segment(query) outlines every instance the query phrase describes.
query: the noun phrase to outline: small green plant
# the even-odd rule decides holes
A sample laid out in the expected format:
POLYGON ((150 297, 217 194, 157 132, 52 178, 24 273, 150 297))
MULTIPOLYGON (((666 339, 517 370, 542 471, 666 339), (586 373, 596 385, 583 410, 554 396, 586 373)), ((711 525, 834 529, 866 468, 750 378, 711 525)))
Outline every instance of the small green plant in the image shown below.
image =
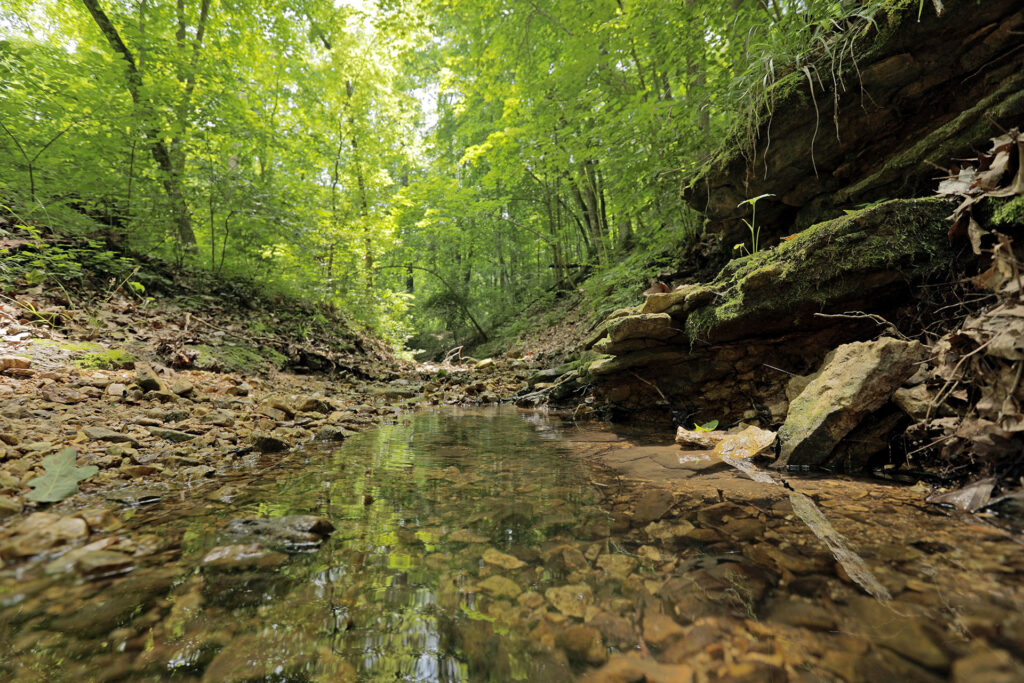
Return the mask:
MULTIPOLYGON (((759 252, 759 243, 760 227, 756 222, 756 206, 759 201, 766 198, 776 196, 773 194, 767 193, 740 202, 736 207, 741 207, 744 205, 750 205, 752 209, 751 220, 742 219, 750 232, 751 238, 751 243, 750 254, 759 252)), ((737 244, 733 249, 743 249, 745 245, 737 244)))
POLYGON ((695 425, 695 430, 705 432, 713 431, 717 428, 719 424, 719 420, 715 419, 701 425, 695 425))

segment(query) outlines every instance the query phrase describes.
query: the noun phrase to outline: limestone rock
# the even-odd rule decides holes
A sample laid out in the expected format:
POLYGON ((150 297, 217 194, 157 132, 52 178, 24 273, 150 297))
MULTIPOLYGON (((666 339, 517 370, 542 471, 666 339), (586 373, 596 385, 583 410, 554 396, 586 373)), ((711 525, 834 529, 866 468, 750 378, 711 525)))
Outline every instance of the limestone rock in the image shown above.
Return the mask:
POLYGON ((643 627, 643 635, 646 642, 659 648, 664 648, 674 640, 685 636, 686 630, 668 615, 653 613, 644 616, 643 627))
POLYGON ((143 363, 136 363, 134 381, 144 392, 157 391, 163 390, 163 386, 155 370, 150 365, 143 363))
POLYGON ((6 496, 0 496, 0 519, 4 519, 10 517, 20 514, 23 508, 23 505, 20 500, 6 496))
POLYGON ((693 430, 688 430, 681 426, 679 426, 676 433, 675 442, 686 448, 701 450, 709 450, 714 448, 721 439, 725 437, 725 433, 717 431, 693 430))
POLYGON ((28 369, 31 364, 31 359, 23 357, 13 356, 0 356, 0 371, 11 369, 28 369))
POLYGON ((188 397, 193 394, 195 387, 190 381, 183 379, 176 379, 171 386, 171 392, 179 396, 188 397))
POLYGON ((858 425, 863 418, 884 405, 900 385, 916 371, 916 364, 925 359, 928 350, 920 343, 902 341, 891 338, 883 338, 873 342, 857 342, 839 347, 831 361, 791 404, 786 421, 779 431, 781 450, 777 465, 815 465, 826 462, 838 442, 858 425))
POLYGON ((130 571, 133 567, 134 561, 131 556, 120 552, 100 549, 86 553, 79 557, 76 564, 78 570, 84 577, 95 578, 105 577, 130 571))
POLYGON ((23 519, 13 527, 13 537, 0 550, 0 557, 7 558, 28 557, 88 536, 89 528, 85 521, 77 517, 65 517, 52 513, 36 512, 23 519))
POLYGON ((608 322, 608 334, 612 342, 619 342, 630 339, 667 339, 679 333, 669 315, 664 313, 644 314, 626 316, 608 322))
POLYGON ((478 589, 496 598, 503 598, 516 599, 522 592, 522 588, 512 580, 500 575, 491 575, 478 584, 478 589))
POLYGON ((331 442, 342 441, 353 432, 351 432, 345 428, 333 425, 326 425, 317 432, 314 438, 317 441, 331 442))
POLYGON ((647 297, 641 310, 641 314, 653 314, 662 313, 674 305, 680 303, 685 302, 687 295, 697 286, 691 285, 669 292, 652 294, 647 297))
POLYGON ((252 446, 258 453, 268 454, 281 452, 289 449, 289 444, 283 440, 273 435, 261 433, 253 434, 252 446))
POLYGON ((607 651, 603 643, 600 632, 592 626, 578 624, 569 627, 558 634, 555 639, 556 645, 564 650, 571 661, 582 662, 593 665, 599 665, 605 662, 607 658, 607 651))
POLYGON ((633 683, 637 681, 643 681, 647 683, 691 683, 694 679, 693 669, 683 664, 662 664, 652 659, 633 657, 616 654, 610 658, 602 668, 587 675, 582 679, 580 683, 633 683))
POLYGON ((103 441, 115 443, 130 443, 136 447, 139 445, 137 440, 132 436, 120 433, 107 428, 102 427, 92 426, 92 427, 83 427, 82 432, 90 441, 103 441))
POLYGON ((659 520, 674 504, 674 497, 670 492, 663 489, 653 489, 644 493, 637 502, 633 515, 633 522, 643 525, 659 520))
POLYGON ((257 542, 272 548, 290 551, 302 550, 318 546, 334 527, 326 520, 313 516, 299 515, 274 519, 258 518, 235 519, 228 523, 226 530, 228 535, 235 539, 252 542, 257 542))
POLYGON ((588 584, 570 584, 562 586, 550 588, 545 591, 545 597, 559 612, 570 617, 583 618, 587 608, 593 603, 593 592, 588 584))
POLYGON ((621 554, 604 554, 597 559, 596 565, 612 577, 621 580, 625 580, 636 567, 638 563, 635 559, 629 556, 621 554))
POLYGON ((493 548, 488 548, 484 553, 482 557, 484 562, 504 569, 508 569, 512 570, 522 568, 526 563, 511 555, 500 552, 493 548))
POLYGON ((946 266, 952 254, 946 235, 950 208, 943 199, 930 197, 922 199, 893 200, 811 226, 776 248, 729 261, 707 288, 722 294, 704 306, 696 307, 687 314, 684 327, 690 341, 715 343, 795 332, 806 333, 816 322, 813 314, 832 308, 848 309, 872 306, 879 296, 946 266))
MULTIPOLYGON (((749 237, 741 219, 750 217, 749 207, 739 203, 767 192, 776 196, 757 204, 757 223, 763 227, 762 242, 795 231, 850 206, 882 197, 904 197, 930 193, 936 181, 927 161, 956 158, 994 134, 990 119, 1019 121, 1024 112, 1024 72, 1011 63, 981 79, 975 75, 1019 46, 1020 0, 988 0, 984 3, 944 2, 944 11, 918 13, 918 3, 891 15, 892 24, 864 32, 850 48, 859 57, 833 70, 824 92, 813 93, 800 69, 780 77, 772 87, 777 96, 767 99, 757 116, 758 128, 746 132, 759 144, 726 146, 683 191, 684 200, 707 217, 707 230, 723 236, 726 248, 749 237), (830 114, 841 123, 841 135, 812 136, 807 131, 825 120, 821 102, 829 102, 830 114), (872 96, 863 100, 861 89, 843 86, 847 80, 855 80, 872 96)), ((829 69, 829 57, 822 55, 823 63, 809 68, 829 69)))
POLYGON ((287 558, 285 554, 273 551, 258 543, 238 544, 216 547, 209 551, 202 561, 203 570, 228 571, 259 569, 273 569, 284 563, 287 558))
POLYGON ((148 429, 151 434, 156 437, 174 443, 180 443, 194 439, 196 435, 178 430, 156 427, 149 427, 148 429))
MULTIPOLYGON (((920 384, 910 388, 898 388, 893 395, 893 402, 907 415, 915 420, 924 420, 935 397, 925 384, 920 384)), ((937 416, 945 416, 949 412, 945 405, 933 407, 933 414, 937 416)))
POLYGON ((715 445, 713 453, 719 457, 740 458, 747 459, 755 457, 771 446, 776 438, 777 433, 750 426, 737 434, 731 434, 726 436, 715 445))

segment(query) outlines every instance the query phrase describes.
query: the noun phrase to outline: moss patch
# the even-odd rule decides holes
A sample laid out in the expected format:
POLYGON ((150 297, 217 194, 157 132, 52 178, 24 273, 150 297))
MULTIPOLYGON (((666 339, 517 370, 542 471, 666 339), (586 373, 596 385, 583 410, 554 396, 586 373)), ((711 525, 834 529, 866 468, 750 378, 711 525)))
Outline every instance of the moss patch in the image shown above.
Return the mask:
POLYGON ((991 223, 996 226, 1020 225, 1024 224, 1024 196, 1019 196, 1008 201, 1004 201, 992 212, 991 223))
POLYGON ((83 369, 104 369, 108 370, 121 369, 129 369, 133 368, 137 358, 131 353, 116 349, 106 350, 88 353, 74 360, 74 364, 83 369))
POLYGON ((288 360, 284 355, 269 347, 258 348, 246 345, 226 345, 220 346, 198 345, 185 348, 198 354, 194 361, 194 368, 201 370, 244 373, 245 372, 263 372, 282 369, 288 360))
POLYGON ((720 341, 772 329, 783 329, 805 322, 803 318, 833 302, 861 297, 900 279, 911 281, 944 266, 948 259, 948 202, 940 198, 890 201, 812 226, 777 248, 731 261, 707 287, 716 293, 717 301, 691 312, 684 327, 691 341, 720 341))

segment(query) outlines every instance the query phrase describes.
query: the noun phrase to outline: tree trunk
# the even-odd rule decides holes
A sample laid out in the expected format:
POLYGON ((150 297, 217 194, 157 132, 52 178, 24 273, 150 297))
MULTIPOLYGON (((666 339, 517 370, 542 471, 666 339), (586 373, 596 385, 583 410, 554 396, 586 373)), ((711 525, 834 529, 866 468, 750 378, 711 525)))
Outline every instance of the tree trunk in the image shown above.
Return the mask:
MULTIPOLYGON (((154 160, 162 173, 161 182, 170 201, 174 217, 175 230, 178 241, 189 251, 194 251, 196 247, 196 240, 192 225, 191 213, 187 204, 180 176, 172 158, 170 151, 159 130, 154 127, 144 128, 143 133, 148 143, 154 160)), ((139 106, 141 99, 140 94, 142 79, 133 55, 104 11, 99 5, 98 0, 81 0, 114 53, 126 62, 126 86, 134 104, 139 106)))

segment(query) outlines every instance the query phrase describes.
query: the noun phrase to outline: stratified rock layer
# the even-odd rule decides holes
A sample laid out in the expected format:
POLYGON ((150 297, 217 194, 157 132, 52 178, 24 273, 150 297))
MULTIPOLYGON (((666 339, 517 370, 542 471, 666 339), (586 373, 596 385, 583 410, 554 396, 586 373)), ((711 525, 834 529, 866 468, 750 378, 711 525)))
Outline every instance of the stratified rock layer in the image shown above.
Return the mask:
POLYGON ((757 203, 757 223, 763 227, 763 238, 784 235, 867 201, 930 194, 937 174, 933 164, 945 164, 1000 133, 996 123, 1008 129, 1024 119, 1024 58, 1020 51, 1024 6, 1017 0, 946 0, 943 16, 937 17, 928 2, 919 22, 916 1, 912 9, 878 17, 875 28, 848 44, 836 45, 807 72, 796 70, 775 82, 755 120, 685 190, 685 200, 707 216, 710 229, 724 237, 727 247, 748 237, 741 219, 750 217, 750 206, 739 206, 746 199, 769 193, 775 196, 757 203))
POLYGON ((942 198, 891 201, 810 227, 776 248, 731 261, 713 281, 666 294, 606 323, 605 330, 616 332, 596 341, 592 349, 601 354, 589 363, 586 372, 601 399, 618 408, 639 412, 665 403, 697 409, 699 420, 740 418, 755 402, 770 407, 771 417, 782 419, 786 412, 784 385, 791 375, 813 371, 827 352, 838 345, 875 336, 881 329, 876 321, 866 318, 824 318, 815 314, 840 314, 854 310, 889 315, 907 295, 908 287, 947 267, 953 255, 946 236, 951 204, 942 198), (644 314, 640 310, 662 310, 644 314))

